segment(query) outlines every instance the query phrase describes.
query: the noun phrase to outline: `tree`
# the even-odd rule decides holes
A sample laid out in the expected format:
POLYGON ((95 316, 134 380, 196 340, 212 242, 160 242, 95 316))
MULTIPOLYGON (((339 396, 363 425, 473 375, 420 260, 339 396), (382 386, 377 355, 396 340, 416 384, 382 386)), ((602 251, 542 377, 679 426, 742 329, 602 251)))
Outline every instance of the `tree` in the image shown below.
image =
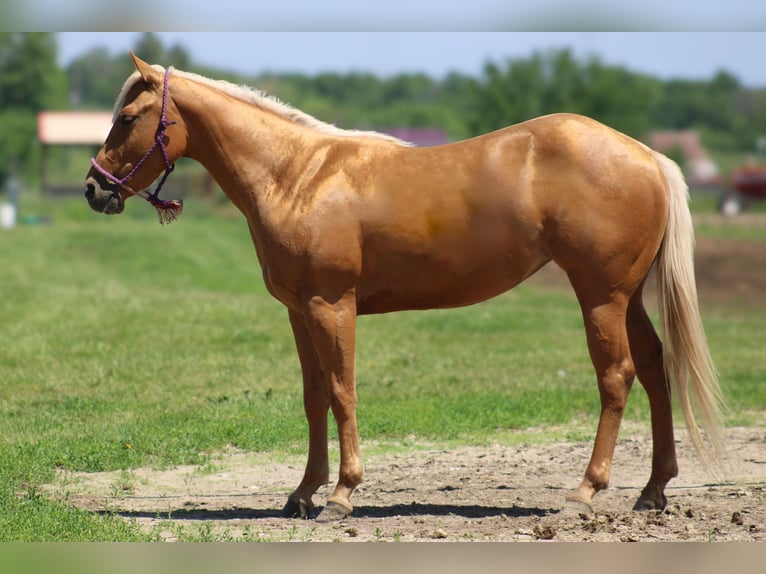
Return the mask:
POLYGON ((165 50, 159 37, 155 34, 151 32, 143 33, 135 46, 133 51, 142 59, 153 64, 162 64, 165 56, 165 50))
POLYGON ((133 50, 140 58, 152 64, 158 64, 166 67, 173 66, 179 69, 189 70, 191 66, 191 61, 187 50, 179 44, 174 45, 168 49, 163 45, 159 37, 150 31, 141 35, 133 50))
POLYGON ((597 58, 583 63, 574 58, 568 50, 555 50, 548 52, 535 54, 529 58, 509 60, 503 65, 487 62, 476 91, 474 113, 469 123, 473 132, 478 134, 546 114, 558 112, 579 113, 593 117, 617 129, 638 137, 650 127, 649 116, 659 97, 660 82, 652 78, 631 72, 623 68, 604 65, 597 58))
POLYGON ((106 48, 100 47, 91 50, 81 56, 71 63, 67 70, 70 81, 70 103, 72 107, 84 109, 111 109, 120 87, 131 72, 132 66, 128 61, 127 55, 117 59, 111 57, 106 48))
MULTIPOLYGON (((181 44, 166 48, 155 33, 144 33, 138 38, 134 51, 147 61, 262 89, 303 111, 344 128, 383 129, 401 126, 445 129, 452 139, 463 139, 552 112, 573 112, 590 116, 639 139, 652 129, 698 129, 711 148, 751 151, 756 141, 766 135, 766 90, 747 89, 731 74, 722 70, 708 80, 677 80, 664 81, 617 66, 607 65, 596 58, 579 59, 569 49, 538 52, 529 57, 487 62, 478 78, 452 72, 440 81, 423 74, 401 74, 385 77, 359 72, 345 73, 327 72, 316 75, 265 73, 255 78, 195 65, 181 44)), ((111 57, 106 49, 96 49, 82 56, 69 67, 73 107, 111 108, 119 88, 134 68, 126 53, 111 57)), ((8 50, 2 50, 11 34, 0 35, 0 67, 8 50)), ((13 75, 0 77, 0 92, 13 75)), ((15 96, 17 100, 30 101, 31 96, 15 96)))
POLYGON ((0 37, 0 110, 14 109, 37 112, 47 108, 59 108, 66 105, 66 78, 56 64, 57 47, 53 33, 37 33, 1 32, 0 37))
POLYGON ((591 60, 585 69, 586 89, 581 112, 633 137, 641 138, 652 128, 651 115, 660 97, 662 84, 657 80, 648 76, 632 72, 624 68, 604 65, 599 60, 591 60))
POLYGON ((166 65, 171 65, 182 70, 189 70, 192 66, 191 59, 187 50, 183 46, 176 44, 171 47, 166 53, 167 60, 166 65))
MULTIPOLYGON (((72 107, 82 108, 111 109, 120 87, 135 69, 127 53, 111 56, 105 47, 97 47, 82 55, 70 64, 67 71, 71 84, 70 102, 72 107)), ((188 52, 182 46, 176 45, 166 50, 155 33, 145 33, 140 36, 133 50, 139 57, 151 63, 166 66, 174 66, 179 69, 190 70, 191 64, 188 52)))
POLYGON ((39 151, 36 132, 36 113, 48 108, 64 108, 66 103, 66 78, 56 64, 57 48, 54 35, 50 33, 14 33, 2 32, 0 36, 0 189, 4 186, 6 180, 13 171, 31 174, 39 151))

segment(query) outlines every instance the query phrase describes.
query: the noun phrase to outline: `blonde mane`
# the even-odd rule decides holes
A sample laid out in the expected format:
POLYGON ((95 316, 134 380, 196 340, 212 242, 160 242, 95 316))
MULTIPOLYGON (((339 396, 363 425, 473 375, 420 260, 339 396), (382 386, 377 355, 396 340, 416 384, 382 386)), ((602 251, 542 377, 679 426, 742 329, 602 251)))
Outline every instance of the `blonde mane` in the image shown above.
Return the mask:
MULTIPOLYGON (((246 86, 240 86, 224 80, 215 80, 193 73, 177 70, 171 67, 172 74, 185 79, 207 86, 244 102, 252 104, 280 116, 289 121, 330 135, 346 137, 368 137, 385 140, 401 146, 412 146, 413 144, 390 135, 374 131, 367 131, 351 129, 343 129, 331 124, 324 122, 281 101, 277 98, 262 91, 246 86)), ((113 112, 113 122, 117 117, 129 90, 140 80, 140 74, 136 70, 125 82, 117 98, 113 112)), ((165 74, 165 68, 158 65, 151 66, 161 73, 165 74)))

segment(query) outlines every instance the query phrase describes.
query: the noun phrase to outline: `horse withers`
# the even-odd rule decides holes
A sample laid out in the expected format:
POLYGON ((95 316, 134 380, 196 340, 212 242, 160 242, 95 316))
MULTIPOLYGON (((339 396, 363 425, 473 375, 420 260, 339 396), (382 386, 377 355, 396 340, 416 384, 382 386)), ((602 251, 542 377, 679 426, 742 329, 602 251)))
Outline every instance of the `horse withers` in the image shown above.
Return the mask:
POLYGON ((318 520, 340 519, 352 513, 351 494, 364 477, 356 419, 355 328, 358 315, 412 309, 448 308, 473 304, 507 291, 552 260, 566 272, 582 309, 587 343, 597 379, 602 408, 592 454, 581 483, 568 498, 568 504, 591 510, 593 495, 608 485, 612 459, 626 400, 636 375, 648 394, 651 411, 653 454, 649 479, 634 508, 659 510, 666 505, 665 486, 677 473, 670 389, 677 395, 691 439, 705 460, 717 460, 723 449, 721 410, 723 401, 700 319, 693 268, 693 230, 686 184, 677 164, 637 141, 585 116, 551 114, 457 143, 421 149, 380 133, 344 130, 322 122, 263 93, 176 70, 152 66, 133 56, 136 68, 117 98, 114 124, 87 177, 85 194, 92 209, 109 214, 121 213, 128 197, 141 194, 162 211, 179 207, 145 191, 164 170, 166 178, 178 157, 190 157, 202 164, 246 218, 268 291, 287 308, 302 370, 309 445, 305 475, 284 506, 284 515, 312 516, 314 491, 329 480, 327 413, 331 410, 337 425, 341 456, 338 480, 318 520), (656 265, 663 344, 641 302, 644 284, 651 267, 656 265), (698 416, 707 430, 706 441, 697 424, 698 416))

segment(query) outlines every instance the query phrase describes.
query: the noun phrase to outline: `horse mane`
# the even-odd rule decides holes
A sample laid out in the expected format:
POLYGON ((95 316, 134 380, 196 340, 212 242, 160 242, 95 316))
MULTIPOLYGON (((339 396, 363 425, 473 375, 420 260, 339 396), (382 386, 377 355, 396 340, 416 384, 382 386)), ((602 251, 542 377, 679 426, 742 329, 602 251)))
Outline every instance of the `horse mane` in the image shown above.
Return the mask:
MULTIPOLYGON (((414 144, 381 132, 350 129, 344 129, 322 121, 281 101, 277 97, 248 86, 239 85, 223 80, 214 80, 195 73, 182 71, 171 67, 170 71, 177 76, 207 86, 244 102, 252 104, 271 112, 293 123, 313 129, 317 131, 331 135, 345 137, 367 137, 384 140, 402 146, 413 146, 414 144)), ((129 91, 141 78, 140 73, 136 70, 125 82, 117 98, 113 112, 113 121, 116 120, 129 91)), ((165 68, 158 65, 151 66, 161 73, 165 74, 165 68)))

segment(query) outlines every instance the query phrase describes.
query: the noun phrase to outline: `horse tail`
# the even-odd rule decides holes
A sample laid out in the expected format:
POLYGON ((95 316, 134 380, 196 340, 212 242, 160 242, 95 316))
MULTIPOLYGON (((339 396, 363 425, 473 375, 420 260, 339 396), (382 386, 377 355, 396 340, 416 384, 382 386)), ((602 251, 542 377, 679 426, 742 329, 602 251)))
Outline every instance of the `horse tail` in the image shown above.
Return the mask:
POLYGON ((657 257, 657 280, 658 300, 663 346, 663 358, 665 375, 678 399, 690 437, 697 453, 708 468, 723 470, 724 441, 723 436, 723 412, 726 406, 719 384, 717 373, 709 351, 700 315, 694 271, 694 228, 688 205, 688 186, 678 165, 661 153, 653 152, 667 183, 669 195, 669 214, 664 237, 657 257), (712 450, 704 441, 694 413, 699 413, 712 450))

